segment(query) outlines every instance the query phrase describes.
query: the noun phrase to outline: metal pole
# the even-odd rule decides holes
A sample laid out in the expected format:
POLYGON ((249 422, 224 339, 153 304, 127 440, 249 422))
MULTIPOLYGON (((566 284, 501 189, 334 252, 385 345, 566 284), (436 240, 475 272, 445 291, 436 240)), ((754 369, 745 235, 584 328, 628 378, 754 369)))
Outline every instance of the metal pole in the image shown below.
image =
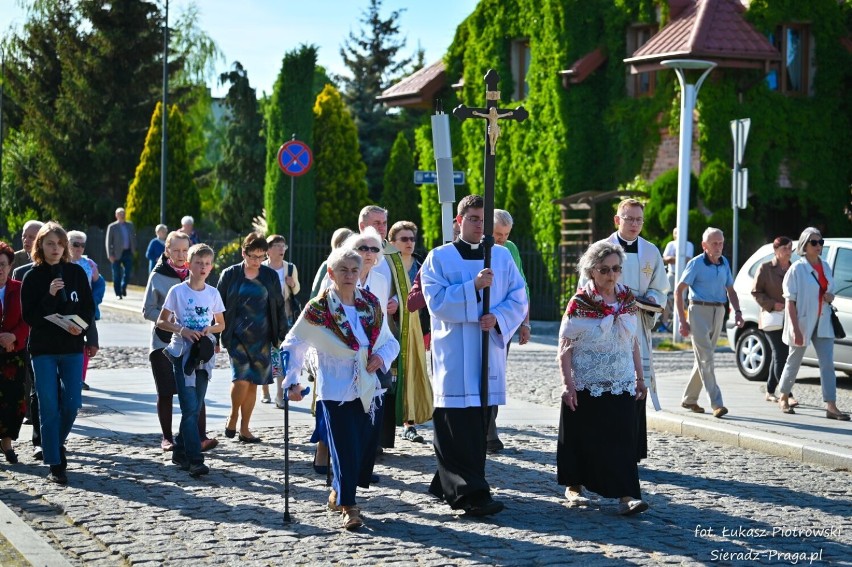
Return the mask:
MULTIPOLYGON (((716 64, 711 62, 690 60, 671 60, 660 62, 664 66, 673 68, 677 74, 681 87, 680 135, 677 208, 677 225, 678 233, 676 244, 675 283, 679 282, 685 268, 686 258, 686 246, 688 234, 688 218, 690 194, 691 152, 693 129, 693 114, 698 92, 703 82, 716 64), (697 82, 693 84, 688 82, 686 75, 687 69, 699 69, 704 71, 697 82)), ((674 311, 673 342, 678 342, 680 320, 677 310, 674 311)))
POLYGON ((3 148, 4 139, 3 134, 3 95, 5 88, 5 50, 0 49, 0 188, 2 188, 3 174, 2 166, 3 148))
POLYGON ((161 173, 160 204, 160 224, 166 224, 167 151, 168 127, 168 72, 169 20, 169 0, 165 0, 165 17, 163 39, 163 66, 162 89, 162 129, 161 152, 161 173))
MULTIPOLYGON (((290 261, 293 261, 294 246, 293 242, 294 226, 294 206, 295 200, 294 183, 295 177, 290 175, 291 182, 290 193, 289 227, 289 231, 288 246, 290 250, 290 261)), ((295 140, 296 138, 295 132, 291 136, 291 140, 295 140)))

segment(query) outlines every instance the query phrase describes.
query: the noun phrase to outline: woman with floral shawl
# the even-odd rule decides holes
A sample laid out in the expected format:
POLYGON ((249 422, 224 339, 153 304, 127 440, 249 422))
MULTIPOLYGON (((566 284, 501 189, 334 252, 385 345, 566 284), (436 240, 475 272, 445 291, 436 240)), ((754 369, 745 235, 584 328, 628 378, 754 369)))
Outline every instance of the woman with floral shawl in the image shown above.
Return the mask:
POLYGON ((642 399, 646 394, 637 335, 637 308, 635 298, 627 287, 618 283, 625 255, 621 247, 605 240, 593 244, 580 259, 578 269, 588 281, 570 301, 560 328, 559 360, 563 386, 557 453, 558 483, 567 487, 565 493, 569 507, 587 506, 592 502, 582 494, 584 488, 605 497, 619 499, 618 514, 631 515, 645 511, 649 506, 641 500, 636 455, 637 420, 635 399, 642 399))
POLYGON ((378 437, 375 428, 380 425, 374 417, 383 392, 376 373, 380 369, 386 373, 399 352, 399 344, 390 331, 378 300, 371 292, 357 287, 362 264, 362 257, 354 250, 341 248, 333 251, 327 262, 331 286, 309 302, 281 346, 286 378, 284 384, 291 400, 298 401, 302 398, 298 377, 311 346, 317 353, 317 403, 321 408, 327 431, 334 478, 327 505, 331 510, 341 512, 344 529, 353 530, 364 525, 355 499, 357 487, 369 488, 378 437))

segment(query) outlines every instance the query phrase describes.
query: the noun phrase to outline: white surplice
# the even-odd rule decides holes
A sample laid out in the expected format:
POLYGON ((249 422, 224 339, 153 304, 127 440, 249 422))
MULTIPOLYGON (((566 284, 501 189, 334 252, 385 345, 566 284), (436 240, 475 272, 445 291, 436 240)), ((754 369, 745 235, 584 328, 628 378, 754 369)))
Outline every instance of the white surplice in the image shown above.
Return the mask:
MULTIPOLYGON (((481 406, 480 391, 482 335, 478 322, 482 314, 481 292, 475 290, 474 279, 484 266, 484 260, 464 260, 454 244, 450 243, 431 250, 421 269, 422 289, 431 318, 432 330, 432 380, 435 408, 460 408, 481 406)), ((524 319, 528 306, 524 282, 508 250, 500 246, 493 246, 491 268, 494 274, 490 295, 490 312, 496 316, 497 327, 489 331, 488 405, 504 405, 506 400, 506 382, 505 378, 506 346, 524 319)))

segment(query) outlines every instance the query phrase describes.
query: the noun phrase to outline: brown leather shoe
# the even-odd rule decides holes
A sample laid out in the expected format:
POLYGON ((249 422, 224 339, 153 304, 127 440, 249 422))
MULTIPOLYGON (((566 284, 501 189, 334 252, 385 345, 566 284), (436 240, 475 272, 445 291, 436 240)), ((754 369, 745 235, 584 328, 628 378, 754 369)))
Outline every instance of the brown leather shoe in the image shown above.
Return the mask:
POLYGON ((209 438, 201 440, 201 450, 204 452, 214 449, 218 444, 218 439, 214 438, 209 438))
POLYGON ((716 418, 720 418, 729 413, 726 407, 722 406, 719 407, 713 410, 713 416, 716 418))
POLYGON ((694 413, 702 414, 705 413, 705 409, 701 407, 695 403, 687 403, 685 402, 680 405, 685 409, 687 409, 694 413))

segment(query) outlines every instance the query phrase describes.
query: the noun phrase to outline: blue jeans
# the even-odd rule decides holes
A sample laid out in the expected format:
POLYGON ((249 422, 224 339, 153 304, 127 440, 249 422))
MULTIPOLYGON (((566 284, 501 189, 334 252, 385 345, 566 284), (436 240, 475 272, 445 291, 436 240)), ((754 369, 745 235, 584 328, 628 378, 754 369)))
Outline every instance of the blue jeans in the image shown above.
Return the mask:
POLYGON ((181 412, 181 419, 178 433, 174 437, 174 454, 179 458, 185 457, 188 464, 199 464, 205 462, 201 450, 201 438, 198 428, 199 412, 204 403, 209 380, 206 371, 200 369, 196 371, 195 387, 188 387, 185 382, 181 359, 177 359, 173 364, 176 388, 181 412))
POLYGON ((54 465, 61 464, 60 451, 72 429, 78 410, 82 405, 82 387, 83 353, 76 354, 36 355, 31 358, 39 404, 41 443, 45 464, 54 465))
POLYGON ((130 249, 126 249, 121 254, 111 265, 114 289, 116 296, 122 296, 126 295, 127 286, 132 272, 133 256, 130 249))

